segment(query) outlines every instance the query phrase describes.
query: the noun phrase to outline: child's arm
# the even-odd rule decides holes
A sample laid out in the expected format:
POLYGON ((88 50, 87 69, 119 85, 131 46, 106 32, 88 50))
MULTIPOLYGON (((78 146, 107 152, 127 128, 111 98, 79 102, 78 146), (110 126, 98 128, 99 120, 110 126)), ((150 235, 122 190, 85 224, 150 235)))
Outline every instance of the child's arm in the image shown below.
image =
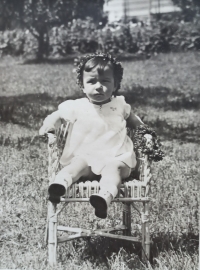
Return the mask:
POLYGON ((60 115, 59 111, 56 111, 54 112, 48 116, 47 116, 43 122, 43 126, 41 127, 39 131, 39 135, 41 135, 41 136, 46 134, 46 133, 50 131, 55 130, 55 123, 60 119, 60 115))
POLYGON ((74 123, 74 122, 76 118, 76 112, 75 107, 77 106, 75 101, 73 100, 69 100, 65 101, 58 106, 58 110, 47 116, 43 123, 43 125, 40 130, 38 134, 43 135, 52 130, 55 130, 56 127, 55 126, 56 122, 58 125, 58 120, 63 119, 64 121, 68 121, 72 123, 74 123))
POLYGON ((126 121, 127 121, 127 126, 132 129, 136 129, 138 126, 143 125, 144 125, 144 124, 140 118, 131 111, 130 115, 129 116, 126 121))

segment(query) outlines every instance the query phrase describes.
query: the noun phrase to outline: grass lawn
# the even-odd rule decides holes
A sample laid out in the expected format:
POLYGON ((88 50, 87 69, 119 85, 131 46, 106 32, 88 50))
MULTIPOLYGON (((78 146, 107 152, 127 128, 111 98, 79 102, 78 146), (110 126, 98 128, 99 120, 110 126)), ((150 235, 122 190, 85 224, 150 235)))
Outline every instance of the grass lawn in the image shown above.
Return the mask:
MULTIPOLYGON (((130 247, 112 240, 95 238, 89 242, 82 240, 77 240, 59 246, 58 269, 153 269, 157 270, 170 269, 198 269, 198 224, 199 216, 198 212, 199 204, 198 189, 200 161, 199 144, 200 120, 200 53, 187 53, 159 55, 145 61, 123 62, 124 70, 124 77, 121 92, 137 114, 142 117, 143 121, 156 129, 162 140, 165 157, 162 162, 154 163, 153 169, 151 213, 151 223, 150 228, 152 240, 151 254, 153 258, 152 265, 144 266, 140 260, 140 249, 137 245, 130 247)), ((43 241, 46 222, 47 202, 47 153, 46 144, 38 138, 38 130, 45 116, 56 109, 59 103, 66 99, 81 97, 82 93, 75 84, 75 77, 72 64, 63 64, 17 65, 13 59, 4 58, 0 64, 0 149, 1 153, 0 164, 0 269, 48 269, 47 256, 47 250, 43 241)), ((67 219, 68 225, 87 227, 104 226, 105 223, 115 225, 118 221, 117 210, 114 203, 110 210, 108 219, 100 221, 95 217, 92 207, 88 204, 74 204, 68 208, 63 216, 63 220, 67 219)), ((139 217, 133 213, 133 224, 139 217)))

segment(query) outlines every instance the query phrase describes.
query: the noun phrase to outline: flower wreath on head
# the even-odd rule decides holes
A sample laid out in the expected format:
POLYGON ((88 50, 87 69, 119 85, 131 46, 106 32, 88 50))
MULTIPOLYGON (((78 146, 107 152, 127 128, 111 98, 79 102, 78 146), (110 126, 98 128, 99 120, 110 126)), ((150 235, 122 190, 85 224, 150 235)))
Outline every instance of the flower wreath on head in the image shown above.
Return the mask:
POLYGON ((86 63, 87 62, 91 59, 96 57, 100 57, 111 62, 113 66, 115 76, 117 79, 118 85, 115 91, 114 95, 116 95, 117 91, 120 89, 120 85, 122 80, 123 74, 123 68, 120 62, 119 62, 113 57, 109 54, 107 53, 97 52, 95 53, 94 53, 86 55, 74 60, 74 64, 78 67, 76 68, 77 78, 77 83, 80 87, 81 89, 83 86, 82 78, 83 72, 83 70, 86 63))

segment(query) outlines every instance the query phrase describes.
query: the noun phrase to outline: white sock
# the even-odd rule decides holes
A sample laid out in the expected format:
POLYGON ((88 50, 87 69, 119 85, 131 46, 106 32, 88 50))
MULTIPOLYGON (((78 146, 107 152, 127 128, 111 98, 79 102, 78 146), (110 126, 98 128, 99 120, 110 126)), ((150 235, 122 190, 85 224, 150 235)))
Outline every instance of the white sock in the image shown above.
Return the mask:
POLYGON ((118 188, 114 185, 111 184, 102 186, 100 184, 100 190, 103 192, 108 192, 112 195, 113 199, 115 198, 118 193, 118 188))
POLYGON ((71 186, 73 181, 72 182, 72 178, 71 175, 65 172, 60 171, 56 176, 54 183, 63 184, 65 182, 67 185, 67 187, 71 186))

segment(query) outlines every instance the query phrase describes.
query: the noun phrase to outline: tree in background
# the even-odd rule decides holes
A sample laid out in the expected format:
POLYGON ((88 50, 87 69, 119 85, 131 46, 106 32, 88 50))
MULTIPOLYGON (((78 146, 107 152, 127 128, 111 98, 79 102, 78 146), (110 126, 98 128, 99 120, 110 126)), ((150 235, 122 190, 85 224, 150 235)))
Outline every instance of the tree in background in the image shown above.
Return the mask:
POLYGON ((76 8, 74 9, 75 11, 75 18, 79 18, 84 20, 87 17, 92 17, 94 22, 97 23, 98 23, 102 20, 103 16, 104 18, 103 11, 104 0, 78 0, 80 1, 76 1, 76 8))
POLYGON ((4 19, 3 28, 10 27, 9 21, 13 21, 17 22, 20 27, 28 29, 37 40, 38 44, 37 59, 42 61, 44 54, 48 55, 48 34, 50 29, 54 26, 66 25, 66 24, 74 19, 79 18, 84 19, 89 16, 97 23, 103 18, 103 8, 104 0, 16 0, 0 0, 0 15, 6 15, 0 18, 4 19))
POLYGON ((192 21, 195 16, 196 15, 200 15, 200 0, 173 0, 173 3, 181 8, 184 16, 184 19, 187 21, 192 21))
POLYGON ((44 54, 48 55, 48 49, 49 41, 48 34, 51 27, 58 25, 64 24, 73 19, 73 14, 74 2, 70 0, 57 0, 59 1, 51 0, 20 0, 24 1, 23 10, 23 14, 20 15, 22 28, 23 27, 27 28, 38 41, 38 50, 36 56, 38 60, 42 60, 44 54))
POLYGON ((8 28, 10 28, 11 19, 12 15, 12 6, 10 6, 10 2, 6 3, 6 0, 1 0, 0 3, 0 31, 3 31, 7 29, 8 28))

